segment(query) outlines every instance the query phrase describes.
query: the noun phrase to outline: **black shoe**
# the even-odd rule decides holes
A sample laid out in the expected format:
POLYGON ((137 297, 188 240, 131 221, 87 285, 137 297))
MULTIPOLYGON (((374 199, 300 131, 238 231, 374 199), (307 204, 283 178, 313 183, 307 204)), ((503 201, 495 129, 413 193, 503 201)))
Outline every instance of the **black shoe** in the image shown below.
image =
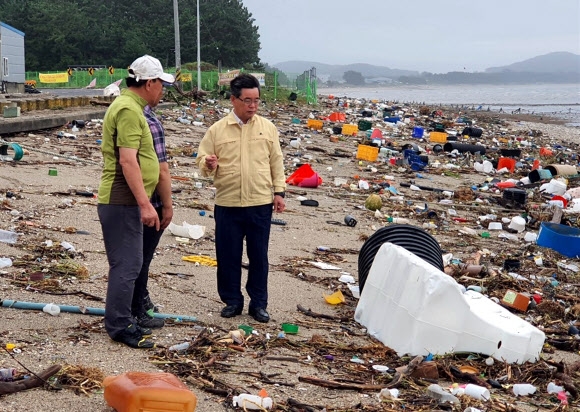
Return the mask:
POLYGON ((241 314, 242 312, 243 307, 238 305, 229 305, 225 307, 224 307, 221 312, 221 317, 228 318, 230 318, 241 314))
POLYGON ((143 301, 143 306, 149 315, 153 316, 153 313, 159 312, 159 309, 152 301, 149 294, 147 294, 143 301))
POLYGON ((151 329, 158 329, 163 327, 164 325, 164 320, 159 318, 155 318, 147 313, 141 313, 143 314, 137 316, 136 318, 138 326, 142 328, 151 329))
POLYGON ((152 341, 143 337, 143 336, 139 330, 137 325, 131 324, 129 326, 114 337, 113 340, 118 342, 123 343, 130 347, 134 348, 138 348, 147 349, 155 347, 155 343, 152 341))
POLYGON ((149 328, 145 328, 138 325, 137 324, 137 329, 141 334, 144 337, 149 337, 153 334, 151 329, 149 328))
POLYGON ((269 322, 270 318, 269 314, 268 313, 265 308, 249 308, 248 314, 253 317, 256 321, 263 323, 265 323, 269 322))

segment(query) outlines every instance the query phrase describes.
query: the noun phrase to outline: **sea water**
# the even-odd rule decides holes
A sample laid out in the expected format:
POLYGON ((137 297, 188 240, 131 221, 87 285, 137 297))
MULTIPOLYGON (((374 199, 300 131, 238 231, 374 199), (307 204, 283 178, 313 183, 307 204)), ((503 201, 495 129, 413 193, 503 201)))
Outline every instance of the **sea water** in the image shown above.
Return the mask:
POLYGON ((523 114, 535 114, 558 117, 567 121, 568 125, 580 127, 580 84, 537 84, 515 85, 466 85, 402 85, 355 87, 338 87, 326 88, 319 86, 317 90, 319 95, 332 95, 339 97, 374 99, 400 103, 421 103, 433 105, 457 105, 476 110, 499 112, 501 110, 507 113, 518 111, 523 114))

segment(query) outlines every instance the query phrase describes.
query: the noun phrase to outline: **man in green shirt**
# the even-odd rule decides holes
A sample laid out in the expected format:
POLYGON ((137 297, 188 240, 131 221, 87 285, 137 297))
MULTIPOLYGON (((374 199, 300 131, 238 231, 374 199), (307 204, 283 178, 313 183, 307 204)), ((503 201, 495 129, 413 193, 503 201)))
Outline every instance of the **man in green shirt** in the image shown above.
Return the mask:
POLYGON ((109 265, 108 284, 105 312, 105 328, 112 339, 135 348, 154 348, 153 342, 145 337, 152 332, 138 325, 131 311, 134 288, 143 262, 143 225, 160 229, 160 222, 157 212, 150 202, 150 198, 159 180, 159 164, 149 126, 142 111, 148 103, 152 108, 158 105, 163 93, 163 82, 174 83, 174 76, 165 73, 158 59, 145 55, 134 61, 129 68, 126 82, 128 87, 113 102, 105 115, 103 126, 102 149, 104 163, 98 197, 98 211, 109 265))

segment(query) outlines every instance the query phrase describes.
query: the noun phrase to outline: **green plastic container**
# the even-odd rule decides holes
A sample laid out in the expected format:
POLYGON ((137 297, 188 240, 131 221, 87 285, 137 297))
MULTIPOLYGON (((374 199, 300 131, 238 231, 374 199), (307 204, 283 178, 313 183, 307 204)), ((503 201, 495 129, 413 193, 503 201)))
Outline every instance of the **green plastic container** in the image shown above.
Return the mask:
POLYGON ((244 330, 245 336, 247 336, 251 335, 254 329, 250 326, 248 325, 242 324, 238 326, 238 329, 244 330))
POLYGON ((368 121, 364 120, 360 120, 358 123, 358 127, 359 131, 366 131, 371 129, 372 127, 372 123, 368 121))
POLYGON ((297 334, 299 329, 299 326, 295 324, 289 323, 283 323, 282 326, 283 331, 287 334, 297 334))

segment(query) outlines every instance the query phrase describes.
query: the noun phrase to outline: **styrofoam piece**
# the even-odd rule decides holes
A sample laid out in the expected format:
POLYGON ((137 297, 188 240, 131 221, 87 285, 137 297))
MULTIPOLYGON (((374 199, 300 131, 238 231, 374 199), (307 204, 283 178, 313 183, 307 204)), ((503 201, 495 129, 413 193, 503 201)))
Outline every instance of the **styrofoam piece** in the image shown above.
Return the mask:
POLYGON ((524 241, 529 242, 535 242, 537 239, 537 234, 533 232, 526 232, 526 234, 524 236, 524 241))
POLYGON ((169 232, 175 236, 185 238, 198 239, 204 236, 205 230, 205 226, 197 225, 191 225, 184 221, 182 226, 178 225, 171 222, 168 227, 169 232))
POLYGON ((488 230, 502 230, 502 223, 500 222, 490 222, 488 226, 488 230))
POLYGON ((455 352, 470 352, 481 353, 509 363, 533 362, 538 360, 546 334, 476 291, 462 292, 460 285, 452 278, 402 247, 387 242, 382 245, 375 257, 355 312, 355 319, 366 328, 370 334, 395 351, 401 356, 405 354, 417 355, 440 354, 455 352))
POLYGON ((516 216, 511 219, 511 223, 509 224, 509 228, 512 229, 516 230, 520 233, 524 231, 526 225, 526 221, 523 217, 519 216, 516 216))
POLYGON ((562 195, 566 192, 567 184, 557 179, 553 179, 549 182, 544 184, 540 187, 540 191, 544 191, 544 192, 556 195, 562 195))

